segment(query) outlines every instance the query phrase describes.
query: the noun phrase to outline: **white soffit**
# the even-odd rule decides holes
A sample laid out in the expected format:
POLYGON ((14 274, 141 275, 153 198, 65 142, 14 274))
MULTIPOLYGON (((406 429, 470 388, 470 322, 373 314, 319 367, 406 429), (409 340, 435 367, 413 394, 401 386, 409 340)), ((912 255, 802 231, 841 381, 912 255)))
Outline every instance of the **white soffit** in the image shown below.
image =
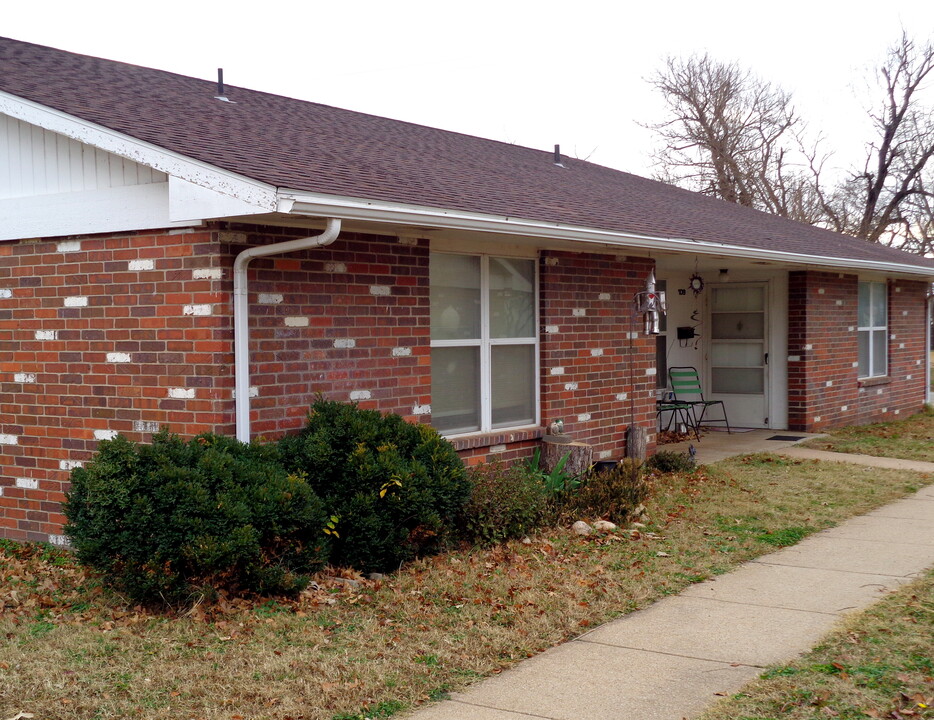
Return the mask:
POLYGON ((276 211, 277 195, 274 187, 187 157, 56 110, 5 92, 0 91, 0 112, 12 117, 152 168, 218 194, 234 198, 251 208, 251 213, 276 211))

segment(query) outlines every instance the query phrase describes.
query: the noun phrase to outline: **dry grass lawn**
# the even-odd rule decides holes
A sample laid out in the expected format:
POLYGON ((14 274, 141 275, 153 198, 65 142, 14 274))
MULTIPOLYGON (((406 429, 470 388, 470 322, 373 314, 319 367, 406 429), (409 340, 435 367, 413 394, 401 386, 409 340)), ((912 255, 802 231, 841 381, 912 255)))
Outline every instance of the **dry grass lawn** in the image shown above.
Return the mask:
POLYGON ((862 426, 853 426, 832 431, 828 437, 815 439, 802 444, 808 447, 845 453, 851 453, 934 462, 934 410, 930 409, 903 420, 862 426))
POLYGON ((657 478, 648 527, 581 538, 561 529, 496 548, 465 550, 419 561, 377 582, 334 571, 296 600, 224 600, 174 612, 158 612, 130 606, 99 587, 61 551, 41 546, 0 545, 0 720, 27 712, 42 720, 88 720, 92 718, 221 718, 339 720, 388 717, 504 668, 597 625, 762 554, 917 489, 934 479, 926 475, 758 455, 719 463, 695 474, 657 478))
POLYGON ((702 716, 701 720, 794 720, 814 718, 866 719, 871 718, 909 719, 934 718, 934 573, 934 569, 924 577, 894 593, 865 611, 850 617, 812 651, 793 663, 772 667, 736 695, 717 704, 702 716))

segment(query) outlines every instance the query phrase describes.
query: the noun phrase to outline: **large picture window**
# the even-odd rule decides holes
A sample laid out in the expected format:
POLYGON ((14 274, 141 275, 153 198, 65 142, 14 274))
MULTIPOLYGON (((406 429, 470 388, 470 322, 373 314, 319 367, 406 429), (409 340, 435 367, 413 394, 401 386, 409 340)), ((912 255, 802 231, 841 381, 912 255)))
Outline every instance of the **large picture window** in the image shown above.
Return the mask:
POLYGON ((535 260, 473 255, 431 253, 430 261, 432 425, 442 433, 450 435, 537 424, 538 351, 537 332, 536 264, 535 260))
POLYGON ((887 285, 883 282, 860 282, 858 300, 858 377, 870 377, 885 376, 887 372, 887 354, 888 338, 887 315, 887 285))

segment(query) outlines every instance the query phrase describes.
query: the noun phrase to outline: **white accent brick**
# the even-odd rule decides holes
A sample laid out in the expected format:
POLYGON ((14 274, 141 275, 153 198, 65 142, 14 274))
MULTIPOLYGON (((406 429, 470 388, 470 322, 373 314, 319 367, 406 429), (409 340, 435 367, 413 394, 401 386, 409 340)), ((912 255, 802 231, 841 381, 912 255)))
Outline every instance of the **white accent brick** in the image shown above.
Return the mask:
POLYGON ((545 259, 545 265, 553 267, 558 265, 558 258, 553 257, 549 257, 545 259))
POLYGON ((135 420, 133 423, 133 427, 134 431, 142 433, 154 433, 160 431, 160 424, 155 421, 151 421, 135 420))
POLYGON ((852 367, 857 368, 859 364, 858 361, 853 361, 852 363, 852 367))
POLYGON ((391 291, 389 286, 381 285, 372 285, 369 290, 370 294, 376 296, 389 296, 391 291))
POLYGON ((657 375, 657 369, 653 367, 654 368, 650 368, 646 369, 646 375, 650 377, 653 376, 657 375))
POLYGON ((576 391, 578 388, 578 383, 576 382, 572 382, 570 383, 566 383, 563 388, 567 391, 576 391))
POLYGON ((418 238, 414 237, 398 237, 398 244, 405 246, 418 246, 418 238))
POLYGON ((833 381, 832 380, 828 380, 825 384, 826 387, 830 387, 833 385, 833 381))
POLYGON ((281 304, 284 299, 283 295, 279 293, 259 293, 257 300, 258 304, 272 305, 281 304))
POLYGON ((111 363, 129 363, 132 359, 130 353, 116 352, 107 353, 106 360, 111 363))
POLYGON ((910 311, 904 310, 902 312, 902 316, 908 316, 909 312, 910 311))
POLYGON ((813 418, 813 422, 820 422, 822 418, 820 417, 822 416, 816 416, 813 418))
POLYGON ((586 316, 586 308, 573 308, 572 311, 572 317, 582 317, 586 316))
POLYGON ((507 449, 507 447, 504 443, 499 445, 494 445, 489 448, 489 453, 493 454, 504 453, 507 449))
POLYGON ((911 374, 907 374, 909 375, 906 375, 906 380, 910 380, 912 379, 912 375, 911 374))
POLYGON ((431 414, 431 404, 419 405, 415 404, 412 410, 413 415, 424 415, 431 414))
POLYGON ((920 360, 916 360, 916 365, 920 365, 921 363, 921 361, 920 360))
POLYGON ((818 290, 818 294, 822 294, 821 295, 825 294, 825 289, 823 288, 819 288, 818 290))
POLYGON ((393 357, 406 357, 411 355, 411 348, 404 346, 400 346, 392 349, 391 353, 393 357))
POLYGON ((12 289, 6 288, 0 288, 0 299, 7 299, 12 298, 12 289))
POLYGON ((187 305, 183 307, 183 315, 202 316, 208 316, 212 314, 212 306, 208 304, 197 304, 193 305, 187 305))
MULTIPOLYGON (((895 416, 896 415, 900 414, 900 410, 898 409, 897 408, 894 412, 895 416)), ((898 290, 899 289, 895 290, 898 291, 898 290)))
MULTIPOLYGON (((876 392, 877 395, 882 395, 883 393, 883 389, 879 388, 876 392)), ((885 410, 886 409, 882 410, 885 411, 885 410)))
POLYGON ((546 325, 543 331, 547 334, 557 334, 559 331, 559 326, 555 325, 546 325))
POLYGON ((577 421, 580 422, 586 422, 591 420, 591 414, 589 413, 585 413, 577 415, 577 421))
MULTIPOLYGON (((259 397, 259 391, 258 387, 254 386, 250 386, 248 390, 248 397, 259 397)), ((236 400, 236 389, 231 390, 231 397, 236 400)))
POLYGON ((608 450, 603 450, 605 451, 600 451, 598 455, 598 459, 606 459, 612 456, 613 452, 614 451, 608 450))
POLYGON ((347 271, 345 263, 339 262, 326 262, 324 268, 326 272, 337 273, 343 273, 347 271))
POLYGON ((847 411, 848 410, 848 406, 846 405, 842 406, 841 406, 840 410, 843 412, 847 411))
POLYGON ((112 430, 104 430, 98 429, 94 431, 94 438, 99 441, 108 440, 112 440, 116 438, 119 432, 112 430))
POLYGON ((10 434, 0 434, 0 445, 18 445, 18 436, 10 434))
MULTIPOLYGON (((901 287, 895 287, 895 291, 896 293, 900 293, 902 289, 901 287)), ((897 410, 896 413, 898 412, 897 410)))
POLYGON ((167 397, 175 399, 191 399, 195 398, 195 389, 191 388, 169 388, 167 392, 167 397))
POLYGON ((334 340, 333 345, 334 348, 343 349, 350 349, 355 348, 356 344, 355 339, 349 338, 339 338, 334 340))
POLYGON ((905 347, 905 343, 900 343, 899 345, 899 349, 904 349, 905 347))
POLYGON ((75 460, 62 460, 58 463, 61 470, 70 471, 76 468, 83 467, 83 461, 75 460))
POLYGON ((851 332, 855 331, 855 326, 848 326, 848 331, 851 332))
POLYGON ((550 369, 550 374, 553 375, 563 375, 565 370, 564 367, 558 366, 559 367, 554 367, 550 369))
POLYGON ((609 293, 601 293, 597 296, 599 300, 610 300, 611 298, 611 294, 609 293))
POLYGON ((64 253, 77 252, 81 250, 81 241, 63 241, 56 244, 57 252, 64 253))
POLYGON ((896 338, 896 334, 892 333, 889 337, 890 340, 895 340, 896 338))
POLYGON ((814 349, 812 344, 807 344, 804 346, 804 350, 806 351, 814 349))
POLYGON ((64 298, 64 307, 86 307, 88 304, 88 298, 85 296, 72 296, 64 298))
POLYGON ((639 338, 639 334, 638 331, 634 331, 630 332, 627 332, 625 335, 626 339, 634 340, 639 338))
POLYGON ((604 355, 604 350, 601 348, 594 348, 596 349, 591 349, 590 354, 595 357, 604 355))
POLYGON ((57 331, 47 330, 36 330, 35 333, 35 340, 56 340, 58 336, 57 331))
POLYGON ((132 260, 128 262, 128 271, 139 271, 154 270, 154 260, 150 259, 142 259, 140 260, 132 260))
POLYGON ((883 407, 881 410, 882 413, 884 413, 888 412, 888 408, 887 407, 883 407))
POLYGON ((15 483, 15 487, 23 489, 29 489, 33 490, 38 489, 38 480, 33 478, 16 478, 15 483))
POLYGON ((223 276, 223 268, 197 268, 199 269, 194 269, 192 275, 193 279, 212 279, 210 280, 221 279, 223 276))
POLYGON ((307 327, 309 324, 309 318, 302 316, 290 316, 284 318, 284 322, 285 326, 290 327, 307 327))
POLYGON ((352 391, 349 396, 350 400, 365 400, 371 398, 371 392, 367 390, 359 390, 355 391, 352 391))
POLYGON ((844 301, 839 299, 835 301, 835 305, 838 306, 842 306, 844 301))
POLYGON ((35 383, 37 378, 36 374, 32 373, 15 373, 14 376, 14 382, 21 383, 35 383))
POLYGON ((48 542, 53 545, 60 546, 68 546, 68 541, 66 535, 56 534, 48 534, 48 542))
POLYGON ((789 355, 787 359, 788 362, 799 362, 801 359, 801 357, 797 355, 789 355))
POLYGON ((616 394, 615 399, 618 401, 624 401, 629 398, 628 397, 628 393, 618 393, 620 394, 616 394))

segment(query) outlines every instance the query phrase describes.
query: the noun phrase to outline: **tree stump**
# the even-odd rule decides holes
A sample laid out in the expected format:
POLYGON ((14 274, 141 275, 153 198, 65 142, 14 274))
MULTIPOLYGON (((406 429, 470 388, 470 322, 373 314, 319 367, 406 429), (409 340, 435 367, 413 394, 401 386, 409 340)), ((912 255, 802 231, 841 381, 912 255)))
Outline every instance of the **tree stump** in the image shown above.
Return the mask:
POLYGON ((646 460, 647 448, 647 432, 644 427, 637 425, 631 425, 627 427, 626 436, 626 457, 628 457, 642 461, 646 460))
POLYGON ((590 469, 593 460, 593 450, 591 445, 582 442, 574 441, 563 443, 557 443, 544 441, 541 459, 542 466, 546 472, 551 472, 565 455, 569 456, 563 468, 564 472, 572 476, 584 474, 590 469))

